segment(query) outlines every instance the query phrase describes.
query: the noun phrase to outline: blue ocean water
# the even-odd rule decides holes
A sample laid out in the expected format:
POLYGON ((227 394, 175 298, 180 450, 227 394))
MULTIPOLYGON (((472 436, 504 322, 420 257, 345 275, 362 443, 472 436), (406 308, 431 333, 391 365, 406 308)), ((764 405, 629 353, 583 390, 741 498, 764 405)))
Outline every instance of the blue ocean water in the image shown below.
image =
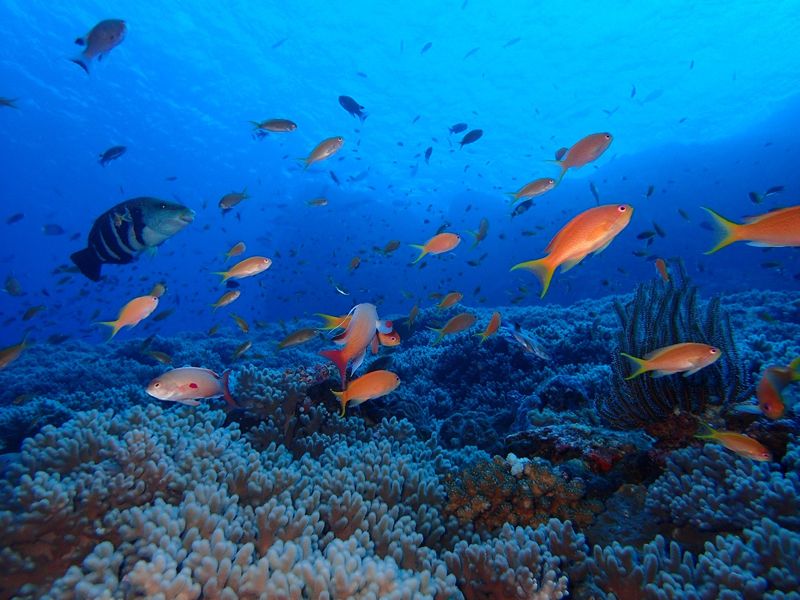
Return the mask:
MULTIPOLYGON (((730 299, 735 333, 752 386, 764 367, 793 360, 800 270, 796 247, 762 248, 736 243, 715 253, 708 207, 733 221, 800 203, 797 3, 786 1, 536 3, 463 0, 424 2, 175 3, 150 1, 43 3, 1 0, 0 98, 13 99, 14 107, 0 106, 0 276, 7 284, 0 298, 1 346, 12 346, 26 335, 37 344, 5 369, 0 405, 8 407, 27 390, 58 403, 55 380, 69 393, 100 394, 97 382, 84 384, 69 375, 75 364, 131 359, 144 337, 154 335, 173 352, 173 363, 223 370, 240 342, 255 341, 253 365, 268 368, 308 367, 326 362, 311 351, 272 361, 272 344, 300 326, 314 326, 313 313, 344 314, 357 304, 371 303, 399 325, 416 305, 428 310, 450 291, 464 294, 460 306, 479 315, 475 331, 482 330, 493 310, 537 326, 551 349, 562 342, 546 331, 547 314, 566 328, 582 319, 615 330, 612 301, 659 277, 653 261, 664 258, 672 273, 680 259, 702 299, 730 299), (156 256, 102 267, 103 280, 93 282, 74 270, 70 255, 84 248, 94 220, 115 205, 142 195, 178 202, 195 211, 194 221, 160 246, 156 256), (544 298, 534 275, 511 266, 543 257, 546 245, 573 217, 600 204, 630 204, 634 210, 630 223, 605 250, 555 278, 544 298), (539 177, 558 177, 555 152, 599 131, 613 134, 611 146, 596 160, 566 172, 558 187, 534 199, 530 210, 511 219, 508 193, 539 177), (264 255, 273 261, 267 272, 239 281, 240 299, 213 314, 209 306, 228 290, 214 273, 223 269, 224 253, 239 241, 248 246, 241 258, 264 255), (86 72, 69 60, 83 50, 74 40, 107 18, 125 19, 126 38, 86 72), (109 331, 91 323, 112 320, 129 299, 148 294, 157 281, 168 287, 152 317, 105 344, 109 331), (463 237, 456 249, 412 264, 421 245, 442 230, 463 237), (322 140, 343 136, 342 150, 304 170, 302 161, 322 140), (250 123, 276 118, 293 120, 297 130, 257 137, 250 123), (224 215, 217 204, 224 195, 245 190, 250 196, 224 215), (344 110, 338 98, 347 95, 363 106, 363 121, 344 110), (55 355, 63 374, 52 380, 38 372, 55 355), (101 167, 99 157, 112 146, 126 146, 125 154, 101 167), (481 219, 490 224, 487 238, 470 250, 481 219), (206 332, 219 322, 226 341, 216 344, 206 332), (249 335, 237 330, 231 312, 250 323, 249 335), (45 342, 55 335, 70 336, 71 348, 45 342), (461 146, 460 141, 471 130, 483 131, 478 141, 461 146), (395 239, 401 245, 389 254, 378 251, 395 239), (10 293, 8 277, 19 283, 22 295, 10 293), (41 305, 42 311, 23 321, 26 310, 41 305), (325 207, 307 204, 325 197, 325 207)), ((453 345, 464 361, 416 375, 415 399, 430 391, 429 408, 392 414, 420 423, 448 420, 434 405, 434 387, 477 364, 469 350, 453 345)), ((557 346, 555 365, 524 364, 517 394, 531 397, 540 370, 550 376, 582 373, 580 351, 557 346)), ((146 359, 147 371, 133 371, 121 362, 97 379, 142 390, 162 367, 146 359)), ((422 327, 402 330, 407 356, 425 356, 433 333, 422 327)), ((609 364, 593 383, 582 382, 592 403, 611 390, 609 364)), ((44 424, 59 426, 82 407, 64 401, 70 412, 49 420, 45 408, 26 435, 35 435, 44 424)), ((514 353, 505 345, 480 356, 480 369, 493 369, 514 353)), ((420 324, 440 328, 455 312, 440 314, 433 308, 420 317, 420 324)), ((561 338, 592 343, 587 329, 561 338)), ((798 425, 790 419, 782 438, 782 450, 798 425)), ((480 450, 503 455, 498 444, 480 450)), ((20 439, 3 450, 18 453, 20 439)), ((406 357, 409 374, 418 364, 406 357)))

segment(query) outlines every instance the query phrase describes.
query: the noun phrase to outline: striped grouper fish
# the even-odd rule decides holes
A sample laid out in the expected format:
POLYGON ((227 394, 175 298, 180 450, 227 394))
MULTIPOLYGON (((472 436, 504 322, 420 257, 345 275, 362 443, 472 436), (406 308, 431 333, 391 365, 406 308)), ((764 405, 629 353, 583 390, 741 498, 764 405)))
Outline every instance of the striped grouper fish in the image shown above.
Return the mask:
POLYGON ((131 262, 143 251, 153 251, 167 239, 177 233, 193 220, 195 212, 179 203, 148 197, 139 197, 120 203, 104 213, 95 221, 88 236, 88 247, 71 255, 71 259, 85 276, 93 281, 99 281, 102 264, 126 264, 131 262))

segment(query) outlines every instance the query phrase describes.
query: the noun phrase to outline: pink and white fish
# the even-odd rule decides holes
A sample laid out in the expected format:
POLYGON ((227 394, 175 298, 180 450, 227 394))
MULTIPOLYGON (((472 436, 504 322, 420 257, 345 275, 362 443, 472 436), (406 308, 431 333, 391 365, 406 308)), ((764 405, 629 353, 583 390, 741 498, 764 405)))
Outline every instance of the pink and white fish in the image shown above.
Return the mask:
POLYGON ((230 370, 226 370, 221 377, 209 369, 194 367, 182 367, 170 370, 152 380, 147 386, 146 391, 149 395, 164 401, 173 401, 192 406, 197 406, 201 403, 197 399, 206 399, 219 396, 223 396, 227 403, 236 408, 240 408, 231 395, 229 388, 229 380, 230 370))

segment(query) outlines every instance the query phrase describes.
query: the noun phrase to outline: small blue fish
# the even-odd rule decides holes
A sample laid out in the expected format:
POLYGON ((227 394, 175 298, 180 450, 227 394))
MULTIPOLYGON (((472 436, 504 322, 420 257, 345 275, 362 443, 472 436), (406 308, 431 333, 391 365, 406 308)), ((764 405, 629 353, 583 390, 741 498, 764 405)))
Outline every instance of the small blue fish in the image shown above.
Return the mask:
POLYGON ((421 51, 421 54, 423 54, 429 50, 432 46, 432 42, 427 42, 423 47, 421 51))

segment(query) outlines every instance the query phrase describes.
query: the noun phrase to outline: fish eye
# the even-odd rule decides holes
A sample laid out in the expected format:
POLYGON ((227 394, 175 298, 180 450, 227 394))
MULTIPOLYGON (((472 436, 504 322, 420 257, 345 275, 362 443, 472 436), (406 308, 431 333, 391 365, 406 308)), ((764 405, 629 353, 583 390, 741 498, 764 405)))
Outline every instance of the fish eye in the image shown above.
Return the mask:
POLYGON ((627 209, 628 208, 624 205, 620 205, 618 208, 618 211, 621 212, 625 212, 627 209))
POLYGON ((717 353, 717 349, 716 348, 712 348, 710 351, 711 354, 715 354, 717 353))
POLYGON ((771 407, 771 405, 769 404, 764 404, 763 406, 763 410, 766 411, 770 411, 771 407))
POLYGON ((605 134, 605 139, 610 139, 611 137, 612 136, 608 133, 605 134))
POLYGON ((337 136, 337 141, 343 141, 343 139, 340 135, 338 138, 337 136))
POLYGON ((155 383, 153 387, 156 388, 160 388, 161 384, 157 382, 158 383, 155 383))

